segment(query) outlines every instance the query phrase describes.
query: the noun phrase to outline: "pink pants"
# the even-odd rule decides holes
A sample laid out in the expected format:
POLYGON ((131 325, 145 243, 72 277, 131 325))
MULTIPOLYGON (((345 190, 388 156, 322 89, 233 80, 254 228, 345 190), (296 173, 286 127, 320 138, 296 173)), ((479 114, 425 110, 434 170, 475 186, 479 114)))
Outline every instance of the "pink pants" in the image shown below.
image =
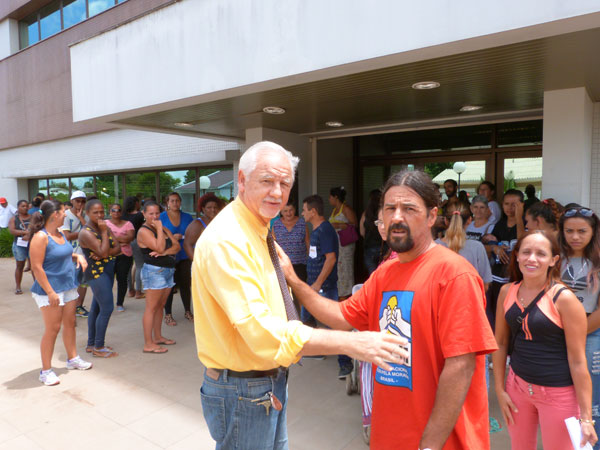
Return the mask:
POLYGON ((569 417, 579 417, 579 410, 574 387, 546 387, 528 383, 514 373, 511 368, 508 375, 506 383, 506 390, 519 412, 512 415, 516 424, 508 426, 512 450, 535 450, 537 446, 537 436, 538 424, 541 428, 543 445, 544 450, 564 450, 572 448, 571 443, 564 420, 569 417))

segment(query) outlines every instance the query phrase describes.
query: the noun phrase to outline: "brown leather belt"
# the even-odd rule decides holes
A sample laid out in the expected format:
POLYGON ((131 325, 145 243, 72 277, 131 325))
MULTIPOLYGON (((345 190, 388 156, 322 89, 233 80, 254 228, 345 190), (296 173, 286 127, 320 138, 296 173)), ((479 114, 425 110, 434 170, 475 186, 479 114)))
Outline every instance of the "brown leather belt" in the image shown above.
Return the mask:
POLYGON ((262 371, 254 370, 241 372, 235 371, 228 369, 222 369, 206 368, 206 375, 212 379, 216 381, 223 372, 227 371, 227 376, 233 377, 244 378, 257 378, 277 376, 281 371, 287 371, 287 369, 282 367, 271 369, 272 370, 262 371))

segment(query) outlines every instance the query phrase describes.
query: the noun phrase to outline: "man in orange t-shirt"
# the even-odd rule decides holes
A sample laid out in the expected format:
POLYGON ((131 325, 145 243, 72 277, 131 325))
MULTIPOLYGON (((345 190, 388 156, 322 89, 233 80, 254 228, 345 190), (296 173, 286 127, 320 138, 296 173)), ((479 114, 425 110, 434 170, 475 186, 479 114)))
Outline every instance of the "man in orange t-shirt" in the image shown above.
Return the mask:
POLYGON ((483 283, 476 271, 463 257, 434 243, 430 232, 437 215, 438 195, 429 177, 422 172, 410 171, 393 175, 386 184, 382 197, 383 218, 389 246, 398 253, 398 258, 382 265, 374 272, 360 291, 341 304, 331 302, 319 296, 296 277, 280 251, 288 281, 303 304, 317 319, 334 328, 380 331, 401 336, 407 340, 408 355, 403 364, 391 364, 392 370, 384 370, 379 362, 374 365, 374 392, 371 437, 371 447, 378 449, 489 450, 488 407, 483 355, 495 351, 497 346, 485 314, 485 299, 483 283))

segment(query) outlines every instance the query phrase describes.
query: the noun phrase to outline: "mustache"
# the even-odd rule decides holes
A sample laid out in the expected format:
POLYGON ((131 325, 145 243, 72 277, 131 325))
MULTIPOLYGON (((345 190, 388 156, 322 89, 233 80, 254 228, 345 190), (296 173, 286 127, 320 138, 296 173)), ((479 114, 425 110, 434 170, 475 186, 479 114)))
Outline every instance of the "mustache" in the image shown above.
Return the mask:
POLYGON ((395 224, 391 224, 388 228, 388 232, 390 232, 394 230, 399 230, 406 231, 410 233, 410 229, 406 224, 400 223, 393 223, 395 224))

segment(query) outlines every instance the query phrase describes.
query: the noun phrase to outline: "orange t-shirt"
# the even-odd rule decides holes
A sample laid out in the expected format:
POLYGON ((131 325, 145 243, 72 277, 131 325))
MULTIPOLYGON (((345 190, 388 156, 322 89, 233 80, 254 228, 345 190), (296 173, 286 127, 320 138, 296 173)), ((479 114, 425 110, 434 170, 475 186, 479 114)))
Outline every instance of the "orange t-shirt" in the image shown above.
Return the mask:
POLYGON ((394 369, 390 372, 374 366, 374 385, 371 442, 371 449, 417 449, 434 404, 439 380, 446 358, 471 353, 477 353, 476 369, 458 420, 445 445, 444 450, 489 449, 488 399, 485 378, 484 354, 496 351, 497 345, 485 314, 485 298, 482 280, 472 266, 463 257, 440 245, 436 245, 413 261, 405 263, 394 260, 382 264, 356 294, 339 305, 346 320, 359 330, 379 331, 383 329, 408 338, 409 361, 401 365, 393 364, 394 369))

